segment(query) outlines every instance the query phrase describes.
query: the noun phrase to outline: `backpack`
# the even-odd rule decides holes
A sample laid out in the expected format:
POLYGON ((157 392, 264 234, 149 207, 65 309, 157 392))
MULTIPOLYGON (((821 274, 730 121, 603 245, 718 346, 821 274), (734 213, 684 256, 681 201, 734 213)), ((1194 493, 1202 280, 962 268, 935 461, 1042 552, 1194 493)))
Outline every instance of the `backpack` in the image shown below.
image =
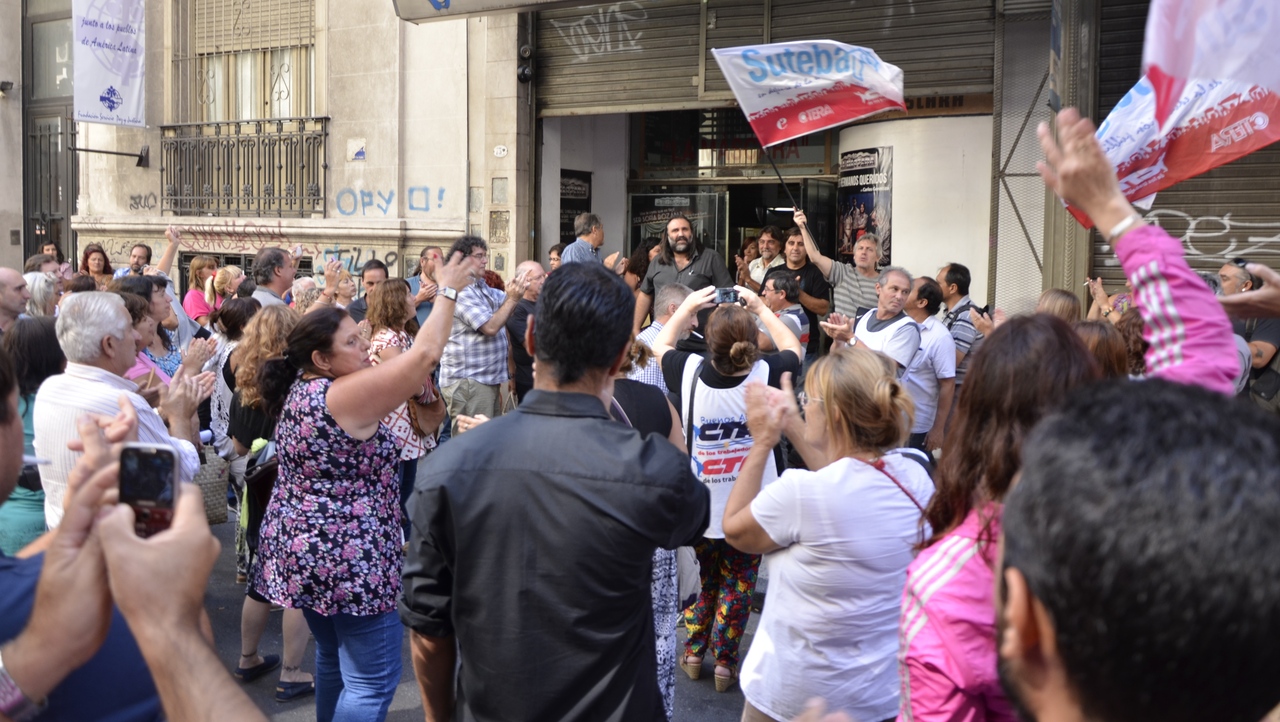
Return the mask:
MULTIPOLYGON (((1280 414, 1280 350, 1278 350, 1264 369, 1249 384, 1249 398, 1258 406, 1271 413, 1280 414)), ((1245 333, 1246 341, 1250 340, 1257 326, 1257 319, 1251 319, 1246 322, 1245 333)))

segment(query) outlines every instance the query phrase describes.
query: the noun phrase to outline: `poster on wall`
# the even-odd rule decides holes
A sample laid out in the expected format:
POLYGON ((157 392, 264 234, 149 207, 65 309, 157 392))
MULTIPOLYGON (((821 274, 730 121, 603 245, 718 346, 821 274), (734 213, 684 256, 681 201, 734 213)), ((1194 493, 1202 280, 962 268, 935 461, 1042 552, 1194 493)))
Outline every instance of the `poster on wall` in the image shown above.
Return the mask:
POLYGON ((74 0, 72 18, 74 31, 73 58, 74 120, 145 128, 145 30, 144 26, 145 4, 142 0, 113 0, 109 2, 96 2, 92 0, 74 0))
POLYGON ((588 171, 582 171, 562 169, 560 181, 560 222, 559 243, 572 243, 576 238, 574 227, 575 218, 582 213, 591 211, 592 173, 588 171))
POLYGON ((703 248, 712 250, 724 258, 723 208, 722 193, 667 193, 663 194, 631 194, 629 198, 630 209, 629 218, 630 232, 628 252, 633 252, 636 247, 650 239, 662 239, 668 220, 681 213, 690 220, 694 235, 701 243, 703 248))
POLYGON ((879 264, 883 266, 891 263, 892 171, 892 147, 881 147, 841 152, 840 157, 840 175, 838 183, 838 252, 840 260, 852 264, 855 244, 859 238, 868 233, 873 233, 880 238, 883 251, 879 264))

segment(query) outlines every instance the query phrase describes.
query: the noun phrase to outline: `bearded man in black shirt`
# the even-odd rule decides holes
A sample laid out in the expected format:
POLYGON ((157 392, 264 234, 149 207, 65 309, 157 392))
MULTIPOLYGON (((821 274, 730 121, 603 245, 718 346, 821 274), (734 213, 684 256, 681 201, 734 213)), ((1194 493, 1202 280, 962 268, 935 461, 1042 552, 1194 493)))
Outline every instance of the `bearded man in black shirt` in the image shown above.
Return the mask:
POLYGON ((692 473, 688 457, 658 435, 646 436, 609 418, 613 380, 628 355, 635 298, 621 278, 598 264, 566 264, 547 278, 524 339, 538 366, 533 389, 517 409, 451 440, 432 455, 409 505, 413 526, 403 578, 402 619, 410 629, 413 658, 427 719, 487 722, 526 720, 648 722, 665 717, 657 679, 650 586, 653 550, 693 544, 708 526, 709 494, 692 473), (457 652, 463 656, 458 683, 453 684, 457 652))

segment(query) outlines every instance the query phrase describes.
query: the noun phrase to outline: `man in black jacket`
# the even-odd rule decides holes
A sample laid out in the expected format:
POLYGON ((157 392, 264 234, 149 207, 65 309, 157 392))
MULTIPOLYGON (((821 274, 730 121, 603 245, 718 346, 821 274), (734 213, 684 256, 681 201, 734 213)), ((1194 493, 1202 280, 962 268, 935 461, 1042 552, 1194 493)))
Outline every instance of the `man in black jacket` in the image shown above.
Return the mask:
POLYGON ((628 355, 634 298, 626 283, 600 264, 566 264, 547 278, 524 340, 537 361, 536 385, 516 411, 479 426, 437 450, 409 505, 413 526, 405 568, 400 614, 411 631, 413 659, 428 721, 458 718, 483 722, 519 719, 651 722, 665 717, 657 677, 650 585, 653 550, 693 544, 709 524, 709 492, 692 474, 688 457, 658 435, 646 436, 609 418, 613 380, 628 355), (458 648, 464 656, 455 700, 454 675, 458 648))

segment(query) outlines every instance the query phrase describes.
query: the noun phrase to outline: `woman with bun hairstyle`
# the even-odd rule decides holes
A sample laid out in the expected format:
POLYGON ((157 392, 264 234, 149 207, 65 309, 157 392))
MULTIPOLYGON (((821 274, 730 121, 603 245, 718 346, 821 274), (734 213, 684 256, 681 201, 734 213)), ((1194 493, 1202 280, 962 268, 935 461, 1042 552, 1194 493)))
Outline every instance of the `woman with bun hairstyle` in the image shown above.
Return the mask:
POLYGON ((805 701, 814 696, 867 722, 892 719, 898 708, 898 626, 901 594, 916 543, 921 539, 920 520, 934 489, 924 465, 894 451, 905 445, 914 411, 910 396, 896 378, 897 365, 887 357, 859 346, 840 349, 814 362, 798 404, 788 377, 781 392, 754 383, 747 390, 747 424, 756 442, 743 464, 724 511, 723 527, 727 542, 746 553, 763 554, 769 569, 769 599, 743 667, 744 721, 789 720, 803 713, 805 701), (760 488, 771 460, 768 450, 786 433, 811 470, 789 469, 769 487, 760 488))
MULTIPOLYGON (((700 678, 703 658, 709 646, 714 652, 716 690, 727 691, 737 678, 738 654, 761 557, 732 547, 727 541, 720 520, 742 464, 755 443, 746 423, 746 388, 751 381, 781 389, 783 373, 798 374, 803 353, 802 346, 790 329, 750 289, 735 287, 740 301, 715 305, 716 288, 710 287, 689 294, 652 344, 667 385, 680 399, 679 408, 694 471, 711 491, 710 525, 695 549, 701 568, 702 590, 695 604, 684 611, 688 638, 679 666, 693 679, 700 678), (695 320, 699 310, 715 307, 705 327, 708 356, 674 349, 679 331, 695 320), (758 344, 757 316, 779 348, 779 353, 762 357, 758 344)), ((783 464, 775 441, 769 445, 768 462, 761 472, 765 485, 776 478, 783 464)))

